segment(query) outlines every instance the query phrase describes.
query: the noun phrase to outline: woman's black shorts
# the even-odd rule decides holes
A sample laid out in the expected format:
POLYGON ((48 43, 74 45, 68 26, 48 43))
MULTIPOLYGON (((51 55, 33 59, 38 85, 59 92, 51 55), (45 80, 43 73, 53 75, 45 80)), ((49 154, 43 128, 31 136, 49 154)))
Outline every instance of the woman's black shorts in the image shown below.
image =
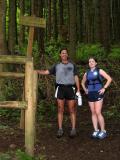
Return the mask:
POLYGON ((99 101, 104 98, 104 94, 99 94, 99 92, 97 91, 93 91, 95 92, 89 92, 88 95, 88 101, 91 102, 99 101))
POLYGON ((76 87, 72 85, 60 85, 56 87, 55 96, 55 98, 60 99, 74 100, 76 96, 76 87))

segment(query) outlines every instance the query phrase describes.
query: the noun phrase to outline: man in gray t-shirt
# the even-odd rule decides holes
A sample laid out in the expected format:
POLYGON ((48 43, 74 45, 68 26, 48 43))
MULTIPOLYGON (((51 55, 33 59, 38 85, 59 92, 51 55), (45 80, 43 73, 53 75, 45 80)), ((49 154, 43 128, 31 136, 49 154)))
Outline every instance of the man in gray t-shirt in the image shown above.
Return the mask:
POLYGON ((77 75, 78 75, 77 70, 75 65, 70 62, 69 62, 65 64, 61 62, 57 64, 55 64, 50 70, 49 68, 49 73, 55 75, 56 77, 56 84, 72 85, 75 85, 75 80, 74 76, 77 75))
POLYGON ((68 51, 65 47, 64 49, 61 49, 60 54, 61 62, 54 65, 53 66, 53 67, 48 70, 39 70, 37 71, 39 74, 46 75, 52 74, 56 76, 56 89, 55 96, 57 100, 58 108, 58 126, 59 128, 57 133, 57 137, 59 138, 63 136, 63 130, 62 126, 64 109, 65 100, 66 100, 69 110, 70 113, 71 125, 72 128, 70 132, 70 137, 72 138, 76 136, 76 102, 75 100, 76 92, 80 94, 80 85, 77 70, 75 65, 69 61, 68 56, 68 51))

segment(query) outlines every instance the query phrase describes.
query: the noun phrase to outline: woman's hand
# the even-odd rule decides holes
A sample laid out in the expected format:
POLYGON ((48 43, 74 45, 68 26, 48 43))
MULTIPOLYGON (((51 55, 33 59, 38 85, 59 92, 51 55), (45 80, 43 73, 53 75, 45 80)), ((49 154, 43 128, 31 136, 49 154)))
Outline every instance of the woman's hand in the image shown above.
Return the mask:
POLYGON ((103 88, 98 91, 100 95, 104 94, 105 90, 105 88, 103 88))
POLYGON ((88 89, 86 87, 84 91, 85 91, 85 94, 88 94, 88 89))

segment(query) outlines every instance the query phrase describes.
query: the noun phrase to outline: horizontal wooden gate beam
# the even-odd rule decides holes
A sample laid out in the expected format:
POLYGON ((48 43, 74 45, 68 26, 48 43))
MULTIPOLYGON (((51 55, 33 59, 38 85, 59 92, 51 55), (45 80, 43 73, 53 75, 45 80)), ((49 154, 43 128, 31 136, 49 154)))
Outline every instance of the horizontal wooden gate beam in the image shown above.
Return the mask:
POLYGON ((26 109, 27 107, 27 102, 23 101, 1 101, 0 104, 0 108, 9 108, 22 109, 26 109))
POLYGON ((8 55, 0 55, 0 63, 7 63, 20 64, 24 64, 29 60, 33 61, 32 60, 32 57, 29 58, 24 56, 20 56, 8 55))
POLYGON ((25 76, 25 74, 24 73, 20 73, 10 72, 0 72, 0 77, 6 77, 19 78, 24 78, 25 76))

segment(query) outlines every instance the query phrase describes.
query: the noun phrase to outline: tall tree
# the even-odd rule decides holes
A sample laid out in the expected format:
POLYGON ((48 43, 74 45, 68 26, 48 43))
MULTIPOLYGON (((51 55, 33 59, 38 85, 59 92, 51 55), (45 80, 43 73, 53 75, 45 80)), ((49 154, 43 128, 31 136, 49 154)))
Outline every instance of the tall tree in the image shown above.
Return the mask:
POLYGON ((119 43, 120 41, 120 20, 119 22, 120 14, 120 0, 111 0, 111 27, 112 39, 113 43, 119 43))
MULTIPOLYGON (((19 36, 19 43, 20 47, 22 47, 24 43, 25 39, 25 28, 22 24, 20 27, 19 36)), ((20 10, 20 14, 22 17, 25 13, 25 0, 20 0, 19 3, 20 10)))
MULTIPOLYGON (((39 55, 44 54, 45 50, 44 45, 44 41, 45 35, 44 37, 45 33, 44 35, 44 29, 40 28, 35 28, 35 40, 37 41, 38 47, 40 53, 41 54, 39 55)), ((44 0, 32 0, 33 2, 32 10, 32 14, 37 16, 38 17, 44 18, 43 17, 43 12, 44 4, 44 0)))
POLYGON ((11 0, 13 1, 9 0, 9 25, 8 30, 9 28, 8 33, 8 44, 9 52, 10 50, 11 54, 14 54, 15 46, 17 43, 17 30, 16 15, 16 0, 11 0))
POLYGON ((52 0, 53 8, 53 36, 56 41, 58 37, 58 26, 57 13, 57 0, 52 0))
POLYGON ((48 37, 48 40, 52 39, 51 38, 51 15, 52 17, 51 12, 51 0, 48 0, 48 4, 47 2, 48 6, 48 16, 47 23, 47 27, 48 35, 47 33, 48 37))
POLYGON ((101 0, 100 3, 100 22, 101 22, 99 27, 100 27, 101 32, 100 36, 101 34, 101 42, 104 47, 105 47, 106 51, 109 51, 110 47, 110 1, 108 0, 101 0))
POLYGON ((64 25, 63 27, 64 23, 63 10, 63 0, 59 0, 59 15, 58 13, 59 17, 59 23, 58 21, 59 27, 59 33, 60 39, 63 39, 63 33, 64 25))
POLYGON ((82 0, 78 0, 77 3, 77 33, 78 37, 77 38, 79 42, 82 42, 83 36, 83 11, 82 0))
POLYGON ((0 0, 0 54, 5 54, 7 52, 6 37, 6 0, 2 1, 4 0, 0 0))
POLYGON ((76 28, 77 26, 77 8, 76 3, 77 5, 76 1, 77 2, 76 0, 69 0, 69 39, 70 43, 69 44, 70 54, 71 58, 75 60, 76 56, 76 50, 77 36, 76 28))
POLYGON ((100 1, 98 0, 93 0, 94 12, 94 40, 95 42, 99 42, 100 44, 101 41, 101 37, 100 39, 101 35, 100 28, 101 23, 100 18, 100 1))

